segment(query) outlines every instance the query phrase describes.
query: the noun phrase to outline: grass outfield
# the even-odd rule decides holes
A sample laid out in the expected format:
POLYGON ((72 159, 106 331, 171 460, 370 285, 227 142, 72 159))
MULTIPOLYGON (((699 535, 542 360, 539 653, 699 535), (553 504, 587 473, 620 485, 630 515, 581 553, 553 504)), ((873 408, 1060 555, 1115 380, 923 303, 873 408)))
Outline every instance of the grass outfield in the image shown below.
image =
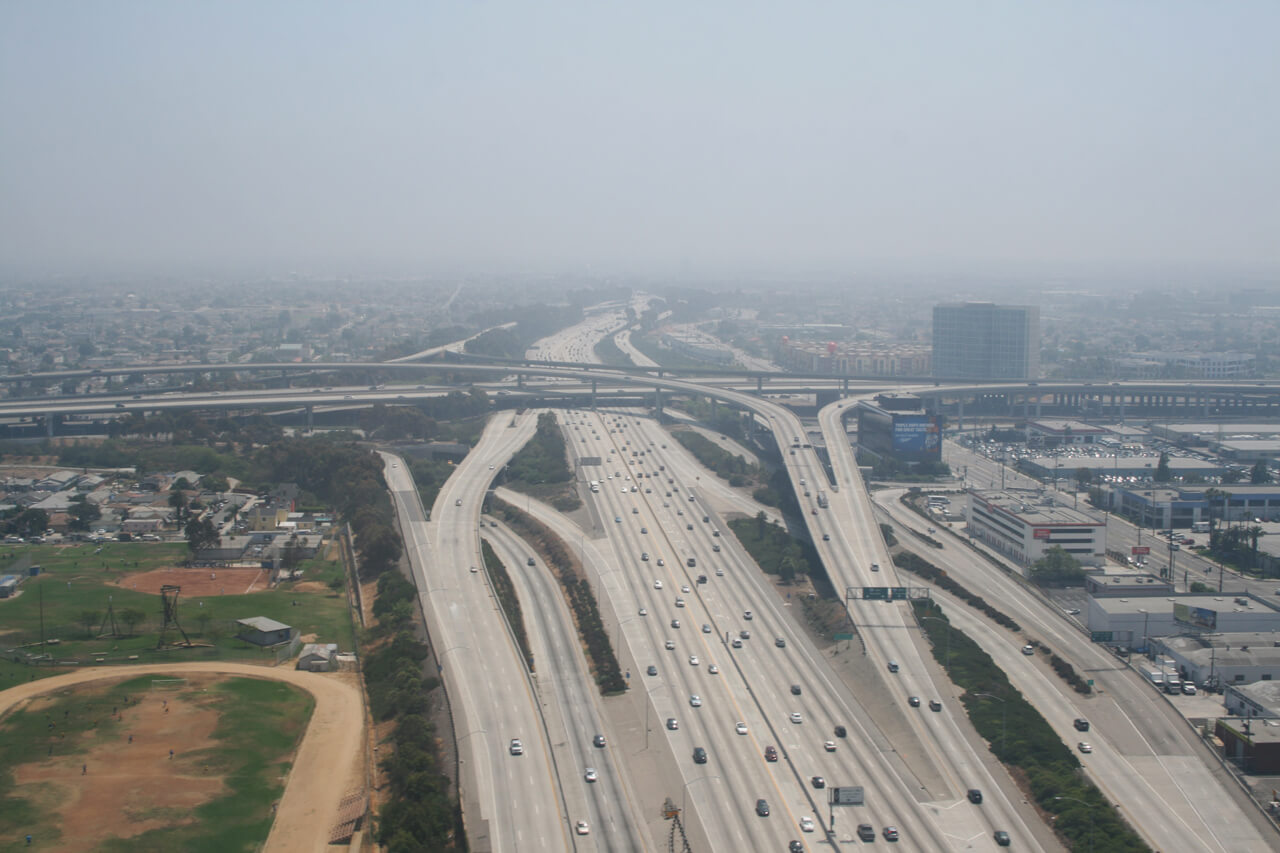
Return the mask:
MULTIPOLYGON (((17 597, 0 601, 0 688, 49 673, 48 667, 32 674, 24 664, 14 668, 14 650, 40 651, 42 597, 44 637, 59 641, 45 649, 60 659, 91 663, 98 656, 119 660, 137 654, 139 662, 218 658, 251 660, 262 657, 262 651, 234 638, 234 620, 264 615, 346 649, 354 644, 352 624, 342 587, 343 571, 336 547, 302 565, 306 580, 246 594, 181 596, 178 619, 192 641, 206 648, 156 652, 163 613, 160 596, 128 588, 130 575, 178 566, 187 556, 185 546, 149 543, 109 543, 105 545, 24 545, 0 548, 0 574, 27 574, 28 566, 40 565, 40 575, 26 578, 17 597), (119 635, 99 637, 108 605, 115 613, 119 635), (130 631, 120 618, 127 609, 142 613, 143 619, 130 631)), ((174 583, 181 585, 184 572, 208 572, 208 570, 174 570, 174 583)))
POLYGON ((254 851, 264 843, 294 755, 314 708, 314 700, 304 692, 280 682, 209 675, 192 679, 176 689, 154 689, 152 675, 128 679, 106 686, 99 683, 80 685, 36 698, 0 721, 0 851, 74 849, 137 853, 141 851, 254 851), (29 849, 23 839, 28 832, 35 838, 29 849))

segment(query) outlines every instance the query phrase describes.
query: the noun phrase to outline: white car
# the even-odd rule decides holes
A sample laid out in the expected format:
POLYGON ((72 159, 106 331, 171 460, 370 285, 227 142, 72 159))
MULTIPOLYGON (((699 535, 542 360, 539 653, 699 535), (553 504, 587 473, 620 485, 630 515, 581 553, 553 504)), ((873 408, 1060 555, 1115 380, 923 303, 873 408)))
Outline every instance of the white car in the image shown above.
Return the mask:
POLYGON ((677 597, 675 601, 675 606, 678 608, 685 608, 685 602, 682 597, 677 597))
POLYGON ((814 820, 808 816, 802 816, 799 821, 799 826, 802 832, 810 833, 814 832, 815 826, 814 820))
POLYGON ((690 655, 689 660, 689 664, 693 666, 699 666, 699 660, 697 655, 690 655))
POLYGON ((647 616, 649 615, 649 611, 642 607, 640 609, 640 615, 643 616, 647 616))
POLYGON ((598 779, 597 771, 593 768, 588 767, 585 771, 584 778, 587 783, 595 783, 598 779))
POLYGON ((708 670, 709 674, 715 675, 720 673, 719 666, 713 663, 709 665, 708 670))
POLYGON ((792 712, 790 715, 790 721, 794 724, 798 724, 802 723, 802 715, 798 712, 792 712))
POLYGON ((746 723, 740 721, 736 723, 735 730, 738 735, 746 735, 748 732, 748 728, 746 723))
POLYGON ((583 836, 589 835, 590 831, 589 825, 586 821, 580 820, 576 822, 575 829, 576 835, 583 836))
POLYGON ((691 590, 688 585, 682 585, 681 590, 684 594, 690 594, 691 590))
MULTIPOLYGON (((661 567, 665 566, 665 562, 663 558, 658 558, 656 562, 657 566, 661 567)), ((687 588, 685 591, 687 592, 687 588)))
POLYGON ((663 589, 663 582, 659 579, 654 579, 654 589, 659 590, 663 589))
POLYGON ((690 695, 689 703, 691 707, 702 707, 702 702, 701 698, 696 694, 690 695))

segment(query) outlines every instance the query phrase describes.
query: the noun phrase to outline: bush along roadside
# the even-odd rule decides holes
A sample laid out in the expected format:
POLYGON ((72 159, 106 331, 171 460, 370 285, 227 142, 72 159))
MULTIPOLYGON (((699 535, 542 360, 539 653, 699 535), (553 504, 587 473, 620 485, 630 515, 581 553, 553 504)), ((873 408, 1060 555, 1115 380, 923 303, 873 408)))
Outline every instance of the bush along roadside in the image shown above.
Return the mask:
POLYGON ((1125 821, 1097 787, 1081 775, 1079 760, 1034 707, 1010 684, 1006 675, 968 635, 952 626, 940 607, 929 601, 911 602, 919 625, 929 639, 935 660, 946 670, 952 682, 965 691, 960 698, 975 729, 987 741, 993 754, 1023 782, 1040 808, 1055 816, 1054 830, 1072 850, 1093 850, 1114 853, 1151 850, 1125 821))
POLYGON ((953 595, 1005 628, 1015 632, 1021 631, 1020 625, 1006 614, 986 602, 984 598, 976 595, 948 576, 946 572, 918 555, 908 551, 900 551, 892 556, 896 566, 933 583, 941 589, 953 595))
POLYGON ((599 612, 598 604, 588 581, 581 576, 578 561, 560 537, 534 518, 497 497, 491 500, 491 513, 500 517, 541 555, 559 582, 570 607, 599 689, 604 696, 626 692, 627 686, 599 612))
POLYGON ((505 565, 493 550, 489 542, 482 539, 481 544, 484 563, 496 596, 510 626, 529 672, 535 671, 534 659, 523 620, 521 605, 505 565))

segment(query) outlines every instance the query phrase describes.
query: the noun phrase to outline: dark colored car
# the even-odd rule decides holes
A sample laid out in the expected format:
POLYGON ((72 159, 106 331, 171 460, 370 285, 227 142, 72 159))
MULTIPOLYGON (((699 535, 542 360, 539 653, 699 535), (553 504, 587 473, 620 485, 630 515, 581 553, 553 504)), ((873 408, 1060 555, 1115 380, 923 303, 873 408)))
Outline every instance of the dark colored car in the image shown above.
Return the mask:
POLYGON ((596 734, 593 739, 593 745, 598 748, 604 748, 606 745, 606 740, 604 734, 596 734))
POLYGON ((778 758, 777 750, 773 745, 767 745, 764 751, 764 757, 766 761, 772 762, 776 762, 778 758))
POLYGON ((845 726, 841 725, 837 725, 834 729, 834 733, 836 737, 843 738, 847 737, 847 731, 845 726))
POLYGON ((701 764, 707 763, 707 751, 702 747, 695 747, 692 755, 694 763, 701 764))
POLYGON ((792 684, 790 687, 790 691, 792 695, 801 695, 802 689, 799 684, 792 684))
POLYGON ((999 846, 1006 847, 1010 846, 1011 840, 1008 832, 1001 830, 994 831, 994 836, 995 843, 999 846))
POLYGON ((769 816, 770 813, 768 801, 762 798, 756 801, 755 809, 758 816, 765 817, 769 816))
POLYGON ((967 790, 967 796, 970 802, 976 804, 982 803, 983 799, 982 792, 977 788, 967 790))
POLYGON ((816 789, 821 789, 825 788, 825 781, 824 777, 820 776, 811 776, 811 782, 812 786, 816 789))
POLYGON ((856 832, 860 840, 866 842, 870 842, 875 840, 876 834, 872 825, 864 823, 858 825, 856 832))
POLYGON ((1074 719, 1074 726, 1077 731, 1089 731, 1090 727, 1088 720, 1081 718, 1074 719))

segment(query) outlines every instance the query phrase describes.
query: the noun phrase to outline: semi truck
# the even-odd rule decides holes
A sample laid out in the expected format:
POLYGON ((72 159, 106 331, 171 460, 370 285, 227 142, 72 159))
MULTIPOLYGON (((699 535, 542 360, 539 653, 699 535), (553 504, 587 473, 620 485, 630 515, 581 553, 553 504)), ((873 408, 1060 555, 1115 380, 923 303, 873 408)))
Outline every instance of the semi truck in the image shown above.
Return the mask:
POLYGON ((817 496, 817 500, 818 506, 822 508, 826 508, 829 506, 828 499, 825 492, 819 491, 817 496))

